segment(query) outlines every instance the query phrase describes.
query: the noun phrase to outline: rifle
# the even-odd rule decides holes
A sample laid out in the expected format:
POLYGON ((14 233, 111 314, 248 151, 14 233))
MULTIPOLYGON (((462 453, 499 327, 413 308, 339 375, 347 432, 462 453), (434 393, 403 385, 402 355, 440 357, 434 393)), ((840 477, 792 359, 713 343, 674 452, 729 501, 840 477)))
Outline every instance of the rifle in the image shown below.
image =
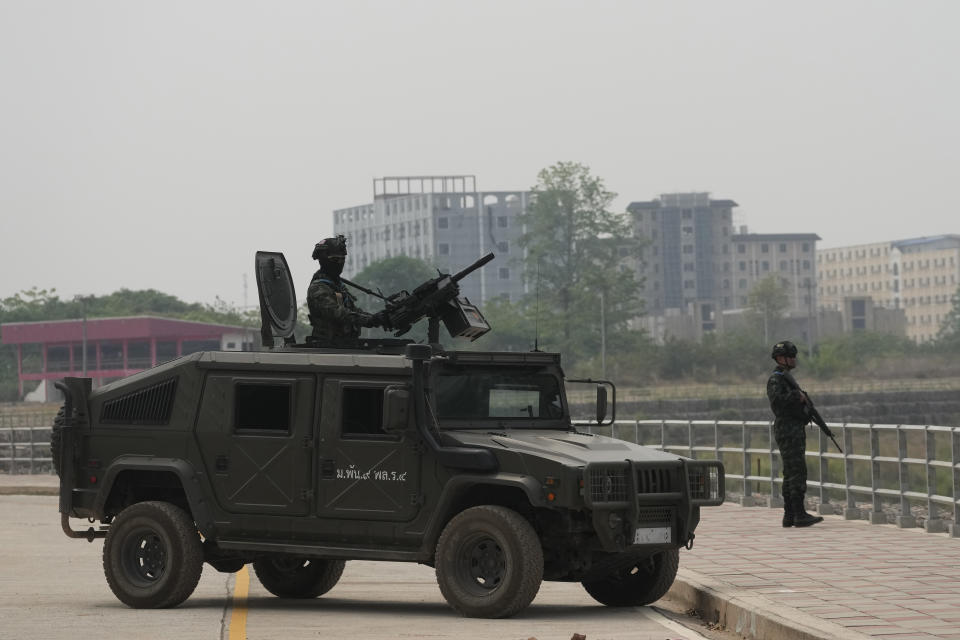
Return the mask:
POLYGON ((791 387, 803 394, 806 399, 805 410, 809 420, 815 423, 825 435, 829 437, 841 453, 843 453, 842 449, 835 438, 834 435, 815 407, 812 400, 808 394, 802 389, 789 371, 784 371, 783 375, 785 379, 791 387))
POLYGON ((428 343, 439 343, 439 321, 442 319, 452 337, 464 336, 474 340, 490 330, 489 326, 477 307, 467 300, 458 298, 460 292, 458 282, 471 273, 493 260, 495 254, 489 253, 454 275, 438 272, 438 276, 421 284, 411 292, 402 290, 389 296, 361 287, 341 278, 343 282, 371 295, 381 298, 385 303, 385 309, 377 314, 386 319, 384 324, 395 331, 394 335, 398 337, 409 331, 414 323, 425 317, 429 319, 428 330, 428 343))

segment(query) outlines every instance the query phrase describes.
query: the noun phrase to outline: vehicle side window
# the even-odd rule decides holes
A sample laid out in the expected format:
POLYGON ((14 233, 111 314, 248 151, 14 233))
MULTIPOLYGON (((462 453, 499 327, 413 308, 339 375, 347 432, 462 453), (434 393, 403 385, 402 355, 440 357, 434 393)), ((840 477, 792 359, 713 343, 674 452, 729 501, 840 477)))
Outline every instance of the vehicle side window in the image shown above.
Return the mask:
POLYGON ((288 435, 290 431, 292 406, 291 401, 291 384, 236 383, 235 387, 234 420, 234 429, 238 432, 257 432, 263 435, 288 435))
POLYGON ((366 438, 377 437, 393 439, 393 437, 387 434, 382 430, 383 416, 383 401, 384 387, 343 387, 342 392, 342 417, 341 432, 344 437, 366 438))

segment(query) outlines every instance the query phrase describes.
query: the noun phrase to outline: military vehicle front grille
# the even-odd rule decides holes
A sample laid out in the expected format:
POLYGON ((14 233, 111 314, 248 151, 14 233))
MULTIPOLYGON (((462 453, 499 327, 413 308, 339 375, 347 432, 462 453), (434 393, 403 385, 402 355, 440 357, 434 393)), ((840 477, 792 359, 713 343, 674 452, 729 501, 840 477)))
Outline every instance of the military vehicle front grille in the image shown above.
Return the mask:
POLYGON ((590 470, 590 494, 592 502, 618 502, 627 500, 627 488, 625 468, 595 468, 590 470))
POLYGON ((674 512, 672 508, 662 507, 646 507, 638 509, 638 516, 637 520, 638 524, 661 523, 673 523, 673 516, 674 512))
POLYGON ((674 486, 674 481, 675 475, 673 470, 668 468, 637 468, 637 490, 639 494, 662 493, 668 493, 678 490, 674 486))
POLYGON ((113 423, 159 425, 168 423, 172 408, 177 378, 172 378, 150 386, 124 395, 105 402, 101 410, 100 423, 113 423))

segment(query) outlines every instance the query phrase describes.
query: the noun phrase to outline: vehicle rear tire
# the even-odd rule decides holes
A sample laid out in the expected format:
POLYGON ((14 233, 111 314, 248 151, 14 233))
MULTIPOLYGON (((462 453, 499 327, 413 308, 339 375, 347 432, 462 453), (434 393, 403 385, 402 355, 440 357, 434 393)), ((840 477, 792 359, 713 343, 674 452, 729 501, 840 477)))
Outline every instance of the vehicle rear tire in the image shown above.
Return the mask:
POLYGON ((679 566, 679 549, 672 549, 657 554, 600 580, 581 582, 589 595, 602 604, 613 607, 640 606, 651 604, 665 595, 673 583, 679 566))
POLYGON ((264 588, 274 595, 283 598, 309 599, 325 594, 337 584, 345 568, 345 561, 315 558, 277 555, 254 561, 253 567, 257 577, 264 588))
POLYGON ((108 530, 103 551, 104 572, 110 588, 120 601, 134 608, 166 608, 178 605, 190 596, 198 584, 202 570, 203 558, 201 540, 192 518, 182 509, 169 503, 152 501, 138 503, 124 509, 115 519, 108 530))
POLYGON ((530 523, 515 511, 501 506, 483 505, 465 510, 453 518, 444 529, 438 542, 435 562, 437 580, 443 595, 451 607, 466 617, 493 618, 510 617, 527 607, 536 596, 543 578, 543 551, 537 535, 530 523))
POLYGON ((51 438, 50 442, 51 458, 55 472, 59 476, 61 471, 60 469, 62 449, 62 435, 61 430, 65 422, 65 408, 61 407, 54 419, 51 431, 51 438))

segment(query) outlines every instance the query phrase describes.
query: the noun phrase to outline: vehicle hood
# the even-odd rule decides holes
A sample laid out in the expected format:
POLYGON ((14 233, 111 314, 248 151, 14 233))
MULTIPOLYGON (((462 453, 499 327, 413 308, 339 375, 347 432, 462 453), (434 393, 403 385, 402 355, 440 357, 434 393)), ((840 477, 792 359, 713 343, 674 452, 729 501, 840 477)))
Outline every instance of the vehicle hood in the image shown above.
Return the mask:
POLYGON ((495 452, 505 451, 551 459, 563 464, 579 466, 599 462, 618 462, 630 459, 637 461, 677 461, 680 456, 614 438, 561 430, 532 430, 512 429, 507 431, 458 430, 444 432, 445 443, 490 449, 495 452))

